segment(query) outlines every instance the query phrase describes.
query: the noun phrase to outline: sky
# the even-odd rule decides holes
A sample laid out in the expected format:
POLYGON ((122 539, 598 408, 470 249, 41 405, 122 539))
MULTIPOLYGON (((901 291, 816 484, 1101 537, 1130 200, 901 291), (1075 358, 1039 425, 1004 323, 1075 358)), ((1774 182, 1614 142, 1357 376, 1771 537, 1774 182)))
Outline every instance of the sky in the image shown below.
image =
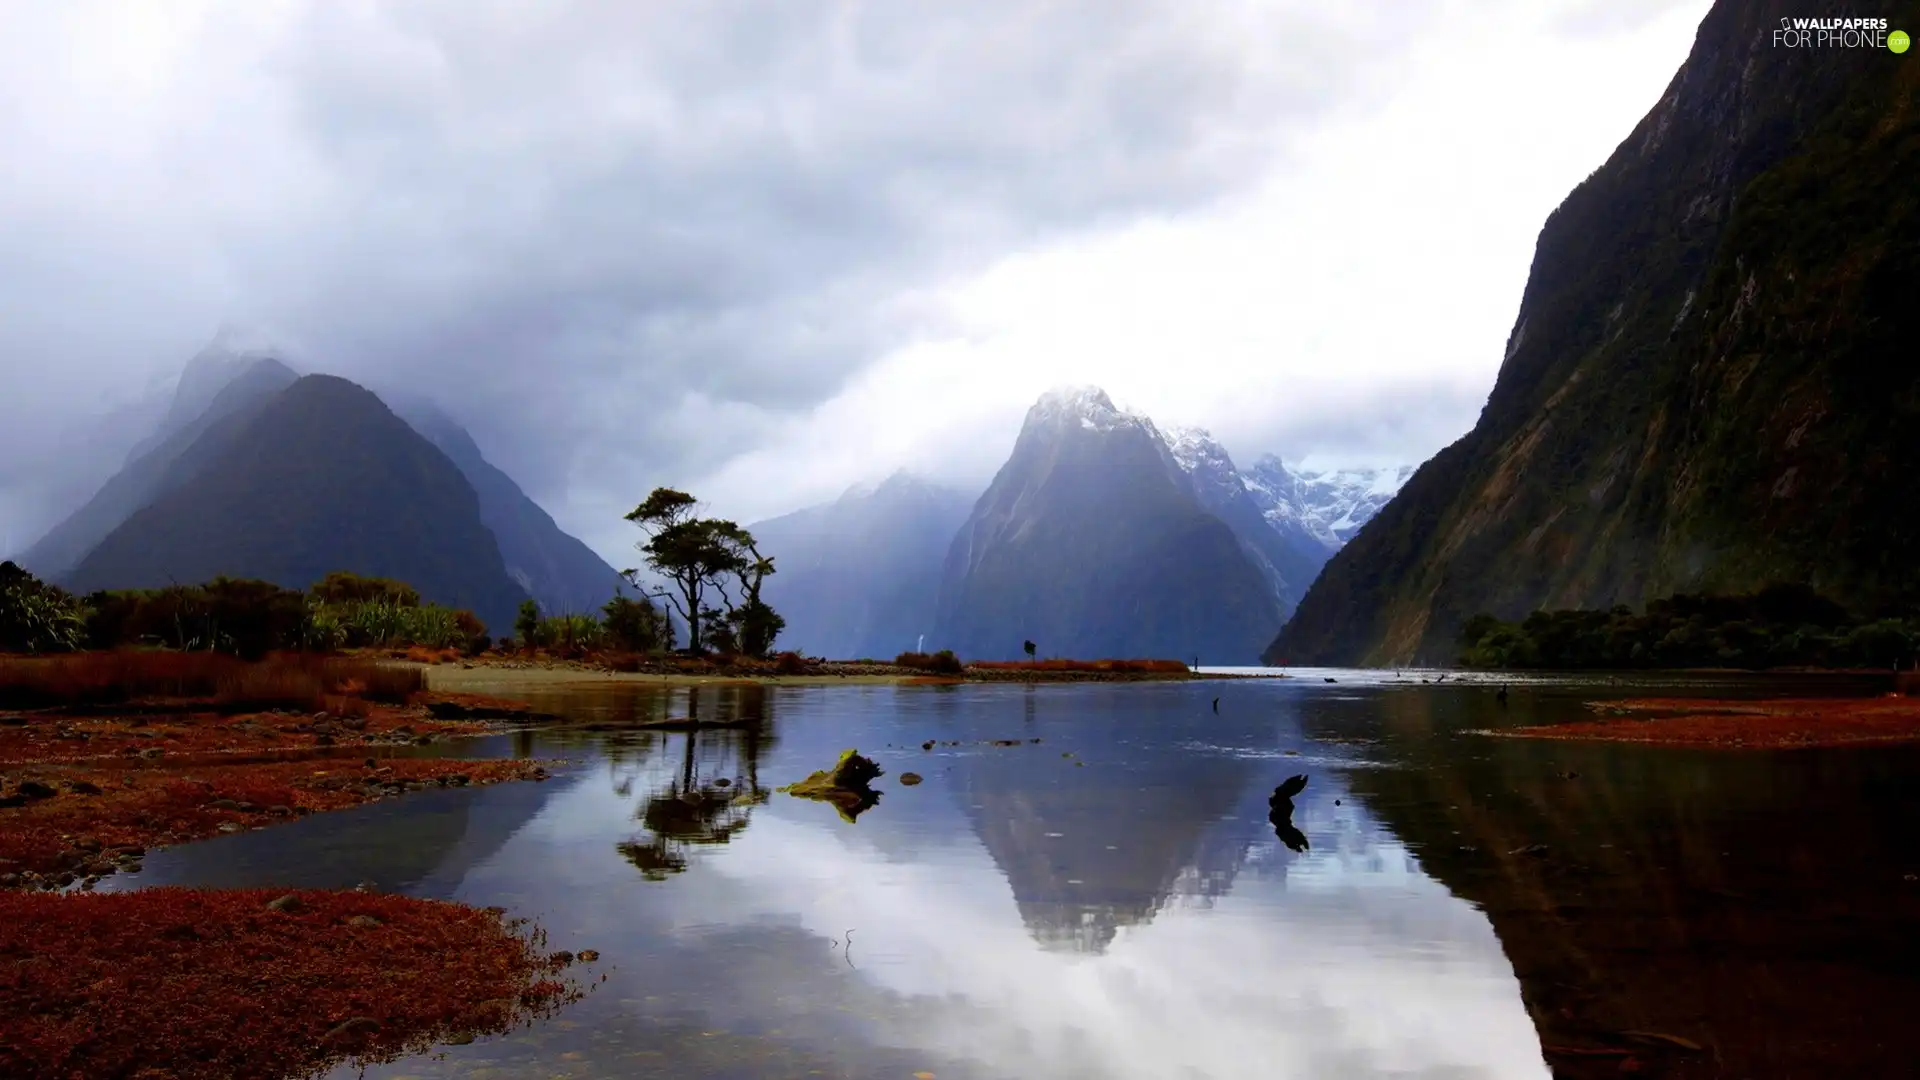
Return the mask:
POLYGON ((242 323, 281 345, 292 365, 432 398, 568 529, 619 564, 634 536, 619 516, 661 483, 695 492, 719 515, 753 522, 906 468, 945 482, 982 488, 1009 451, 1027 406, 1050 386, 1091 382, 1163 424, 1208 427, 1243 465, 1266 452, 1315 465, 1415 464, 1470 429, 1492 385, 1543 220, 1651 108, 1689 49, 1705 0, 1427 0, 1366 4, 1275 0, 977 0, 966 5, 848 0, 414 0, 72 0, 7 6, 0 50, 0 421, 0 549, 21 549, 88 494, 152 422, 150 401, 222 324, 242 323))

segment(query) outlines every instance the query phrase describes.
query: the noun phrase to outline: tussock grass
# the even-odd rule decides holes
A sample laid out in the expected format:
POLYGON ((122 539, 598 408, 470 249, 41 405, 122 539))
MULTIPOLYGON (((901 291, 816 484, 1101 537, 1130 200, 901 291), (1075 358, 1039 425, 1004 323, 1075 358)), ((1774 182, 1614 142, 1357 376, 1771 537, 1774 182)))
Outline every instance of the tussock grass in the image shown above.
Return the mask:
POLYGON ((151 698, 211 700, 222 706, 252 709, 282 708, 309 711, 348 711, 344 698, 400 704, 425 687, 419 669, 394 667, 366 660, 301 653, 275 653, 253 663, 222 653, 155 650, 116 650, 37 657, 0 659, 0 707, 37 708, 82 705, 108 705, 151 698))

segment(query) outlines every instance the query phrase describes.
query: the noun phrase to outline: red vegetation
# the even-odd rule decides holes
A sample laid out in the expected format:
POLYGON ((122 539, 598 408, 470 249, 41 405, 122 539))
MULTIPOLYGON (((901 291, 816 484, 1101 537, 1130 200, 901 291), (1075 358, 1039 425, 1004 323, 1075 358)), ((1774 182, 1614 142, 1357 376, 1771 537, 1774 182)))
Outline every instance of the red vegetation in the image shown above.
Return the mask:
POLYGON ((1641 699, 1588 703, 1596 711, 1620 714, 1608 719, 1500 730, 1491 734, 1520 737, 1587 740, 1730 749, 1777 749, 1920 740, 1920 699, 1889 697, 1874 699, 1788 699, 1764 701, 1689 699, 1641 699))
POLYGON ((1176 660, 1154 659, 1106 659, 1089 661, 1068 659, 1049 659, 1028 661, 970 661, 967 667, 990 671, 1074 672, 1129 674, 1187 674, 1191 671, 1184 662, 1176 660))
POLYGON ((391 650, 388 655, 393 658, 430 666, 460 662, 467 655, 457 648, 447 648, 435 649, 417 645, 411 645, 404 649, 391 650))
POLYGON ((147 848, 207 837, 430 786, 457 786, 545 776, 535 762, 365 757, 386 747, 498 730, 491 720, 530 716, 520 704, 466 695, 424 695, 419 670, 315 655, 280 654, 252 663, 219 654, 127 651, 0 661, 0 701, 42 706, 26 713, 0 713, 0 887, 56 887, 126 869, 147 848))
POLYGON ((260 826, 315 812, 343 808, 423 787, 465 786, 544 777, 545 771, 537 762, 413 758, 361 759, 357 757, 177 768, 17 769, 13 801, 30 792, 21 805, 0 809, 0 885, 52 886, 111 873, 148 848, 210 837, 225 831, 260 826))
POLYGON ((0 659, 0 707, 29 708, 117 704, 152 698, 206 700, 226 710, 284 708, 319 711, 338 707, 343 696, 400 704, 425 686, 420 670, 319 654, 279 653, 253 663, 220 653, 140 650, 117 650, 42 657, 0 659))
POLYGON ((71 1080, 78 1077, 206 1078, 311 1076, 345 1061, 382 1062, 444 1042, 503 1032, 532 1015, 546 1015, 582 993, 561 971, 576 959, 569 953, 545 954, 543 934, 492 910, 377 893, 265 890, 209 891, 164 888, 117 894, 0 894, 0 1075, 15 1080, 71 1080))

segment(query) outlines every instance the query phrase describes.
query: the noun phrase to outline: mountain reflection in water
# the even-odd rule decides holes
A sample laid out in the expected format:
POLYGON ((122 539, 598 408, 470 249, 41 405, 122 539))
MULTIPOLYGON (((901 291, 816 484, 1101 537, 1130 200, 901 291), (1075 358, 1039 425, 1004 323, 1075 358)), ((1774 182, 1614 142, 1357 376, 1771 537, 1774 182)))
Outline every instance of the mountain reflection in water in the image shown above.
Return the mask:
MULTIPOLYGON (((1702 842, 1766 864, 1824 862, 1753 782, 1784 783, 1785 767, 1652 757, 1644 749, 1526 744, 1456 734, 1483 721, 1475 688, 1389 687, 1344 673, 1339 682, 1050 686, 662 688, 623 683, 528 691, 535 706, 580 724, 461 748, 461 754, 527 753, 570 760, 551 782, 429 793, 153 855, 144 881, 349 884, 360 879, 535 916, 556 948, 599 950, 610 979, 554 1023, 367 1071, 369 1076, 821 1076, 1054 1077, 1549 1077, 1542 1049, 1629 1030, 1665 1031, 1697 1044, 1741 1028, 1723 991, 1695 982, 1690 1015, 1710 1020, 1685 1031, 1655 991, 1621 1004, 1639 971, 1583 935, 1581 905, 1643 893, 1635 926, 1663 941, 1657 919, 1695 911, 1656 884, 1668 872, 1692 894, 1709 887, 1667 854, 1702 842), (768 792, 831 763, 851 746, 881 763, 887 800, 852 824, 825 805, 768 792), (1713 824, 1720 803, 1765 821, 1782 856, 1770 861, 1713 824), (690 715, 749 720, 741 726, 680 734, 635 729, 636 720, 690 715), (1292 851, 1270 798, 1284 779, 1311 773, 1285 819, 1305 850, 1292 851), (1577 761, 1580 781, 1551 781, 1557 763, 1577 761), (1544 842, 1546 856, 1507 854, 1544 842)), ((1804 812, 1856 778, 1859 766, 1837 758, 1793 791, 1804 812)), ((1707 1060, 1669 1048, 1632 1046, 1633 1060, 1681 1077, 1707 1060)), ((1513 723, 1579 707, 1515 690, 1513 723)), ((1701 958, 1679 953, 1640 964, 1673 983, 1701 958)), ((1781 1049, 1756 1040, 1748 1075, 1775 1075, 1781 1049)), ((1735 893, 1750 890, 1749 875, 1714 864, 1735 893)), ((1568 1066, 1619 1069, 1620 1054, 1568 1066)), ((1914 1000, 1889 974, 1876 988, 1914 1000)))

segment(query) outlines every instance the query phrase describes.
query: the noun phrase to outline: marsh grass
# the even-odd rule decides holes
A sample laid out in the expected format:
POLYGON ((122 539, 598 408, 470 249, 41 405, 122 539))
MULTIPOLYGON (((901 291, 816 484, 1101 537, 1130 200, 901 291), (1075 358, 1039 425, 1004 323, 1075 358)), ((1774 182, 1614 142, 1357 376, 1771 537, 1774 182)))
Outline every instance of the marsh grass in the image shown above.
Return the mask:
POLYGON ((275 653, 251 663, 222 653, 157 650, 118 650, 43 657, 0 658, 0 707, 27 708, 117 704, 146 698, 208 700, 223 708, 350 711, 352 699, 400 704, 425 686, 420 669, 396 667, 368 660, 303 653, 275 653))

